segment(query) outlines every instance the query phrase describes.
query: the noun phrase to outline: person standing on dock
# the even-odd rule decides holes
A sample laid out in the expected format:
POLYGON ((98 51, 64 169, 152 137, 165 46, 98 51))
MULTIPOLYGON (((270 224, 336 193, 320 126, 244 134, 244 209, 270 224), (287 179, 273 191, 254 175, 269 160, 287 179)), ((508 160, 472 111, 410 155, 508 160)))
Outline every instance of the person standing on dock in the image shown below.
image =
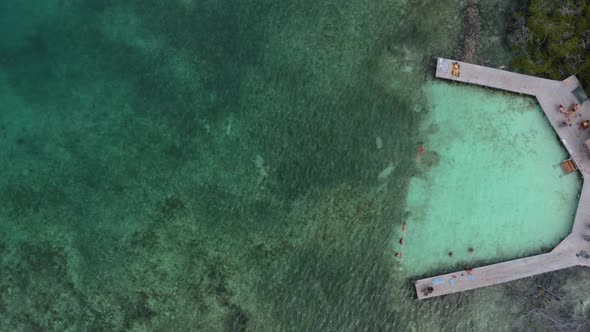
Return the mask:
POLYGON ((576 103, 577 104, 573 104, 568 111, 568 112, 571 117, 572 115, 575 116, 580 109, 580 105, 576 103))
POLYGON ((564 105, 559 105, 559 112, 565 114, 565 115, 569 115, 571 113, 562 106, 564 105))

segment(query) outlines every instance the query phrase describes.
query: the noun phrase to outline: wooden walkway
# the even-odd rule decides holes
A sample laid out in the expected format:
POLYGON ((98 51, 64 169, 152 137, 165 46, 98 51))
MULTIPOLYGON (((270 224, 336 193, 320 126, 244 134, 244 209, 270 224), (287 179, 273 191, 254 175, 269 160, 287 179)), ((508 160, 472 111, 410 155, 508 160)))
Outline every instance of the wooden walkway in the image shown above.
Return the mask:
POLYGON ((584 239, 590 239, 590 182, 586 182, 590 169, 590 153, 583 144, 590 136, 590 131, 578 130, 582 118, 590 121, 590 102, 581 103, 581 110, 570 127, 562 127, 561 123, 566 119, 558 110, 560 104, 567 108, 575 103, 579 103, 578 98, 572 93, 581 86, 574 75, 562 81, 555 81, 447 59, 438 58, 437 62, 436 77, 466 83, 528 95, 535 96, 556 133, 581 172, 584 182, 572 232, 557 246, 549 253, 514 260, 423 279, 416 281, 415 286, 418 298, 424 299, 497 284, 575 266, 590 266, 590 241, 584 239), (454 62, 460 64, 460 76, 455 78, 451 74, 451 66, 454 62))

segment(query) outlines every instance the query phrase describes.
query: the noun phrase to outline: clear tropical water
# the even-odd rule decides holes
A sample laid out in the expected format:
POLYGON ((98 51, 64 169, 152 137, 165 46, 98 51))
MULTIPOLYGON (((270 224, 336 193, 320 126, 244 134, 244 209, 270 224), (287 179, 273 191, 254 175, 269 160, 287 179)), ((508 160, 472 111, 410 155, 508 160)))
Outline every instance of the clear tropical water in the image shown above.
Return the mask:
MULTIPOLYGON (((437 97, 441 92, 497 103, 500 111, 515 103, 529 109, 527 102, 465 88, 454 89, 432 79, 434 55, 459 56, 463 14, 467 1, 265 1, 155 1, 7 0, 0 6, 0 46, 0 331, 484 331, 521 330, 554 326, 541 315, 531 315, 531 310, 571 313, 560 319, 583 320, 588 296, 587 271, 579 269, 424 302, 415 301, 411 281, 423 270, 417 262, 413 271, 393 258, 401 224, 408 220, 408 257, 424 251, 417 247, 419 216, 417 202, 426 202, 434 213, 445 213, 433 195, 415 199, 421 190, 463 185, 446 156, 460 156, 461 143, 443 145, 441 135, 479 119, 449 117, 454 100, 437 97), (550 307, 535 285, 547 286, 562 297, 550 307), (417 143, 425 140, 428 149, 421 164, 415 163, 417 143), (434 131, 428 128, 446 119, 456 119, 434 131), (445 170, 450 176, 443 181, 434 175, 445 170), (420 183, 429 178, 440 182, 420 183)), ((512 56, 503 37, 516 4, 509 0, 479 2, 482 21, 478 62, 493 65, 508 64, 512 56)), ((537 172, 568 201, 556 216, 567 215, 574 178, 559 178, 553 167, 562 152, 550 143, 541 150, 519 143, 539 164, 522 164, 523 179, 537 172)), ((506 132, 541 141, 548 133, 539 117, 513 113, 513 121, 531 121, 544 129, 531 133, 520 125, 506 132)), ((490 252, 495 242, 474 244, 476 256, 490 252)), ((457 243, 457 259, 468 242, 457 243)), ((422 223, 432 222, 432 215, 423 214, 422 223)), ((504 161, 512 152, 498 151, 504 161)), ((469 210, 457 215, 467 220, 469 210)), ((556 239, 542 236, 549 244, 556 239)))
POLYGON ((406 205, 410 213, 404 245, 404 265, 408 270, 421 274, 437 270, 476 266, 485 262, 505 260, 550 250, 570 233, 578 203, 577 196, 581 188, 579 176, 564 176, 559 164, 568 157, 539 106, 530 98, 473 87, 442 82, 425 85, 425 93, 433 107, 429 117, 422 122, 421 131, 425 137, 424 144, 429 148, 418 165, 425 171, 411 181, 406 205))

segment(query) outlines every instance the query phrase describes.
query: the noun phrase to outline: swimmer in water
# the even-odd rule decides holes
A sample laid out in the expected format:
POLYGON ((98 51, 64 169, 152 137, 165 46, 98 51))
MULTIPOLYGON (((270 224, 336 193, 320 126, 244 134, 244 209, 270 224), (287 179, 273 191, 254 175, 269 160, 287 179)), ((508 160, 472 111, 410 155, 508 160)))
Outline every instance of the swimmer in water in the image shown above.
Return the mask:
POLYGON ((420 145, 418 149, 418 155, 417 160, 420 161, 423 153, 424 153, 425 149, 424 144, 422 143, 420 143, 420 145))

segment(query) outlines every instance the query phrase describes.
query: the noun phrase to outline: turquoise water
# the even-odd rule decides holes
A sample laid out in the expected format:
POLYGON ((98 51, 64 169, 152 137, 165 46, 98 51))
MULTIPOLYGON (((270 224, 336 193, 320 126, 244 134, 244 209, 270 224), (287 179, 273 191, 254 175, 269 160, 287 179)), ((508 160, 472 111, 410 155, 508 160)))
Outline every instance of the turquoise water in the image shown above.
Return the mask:
MULTIPOLYGON (((523 330, 554 325, 532 309, 568 321, 584 321, 587 270, 564 271, 505 285, 423 302, 415 301, 411 280, 425 270, 418 263, 412 271, 412 254, 455 249, 458 260, 466 245, 474 245, 476 255, 489 254, 495 242, 466 243, 462 233, 448 232, 459 241, 453 248, 417 240, 437 230, 427 223, 420 234, 417 223, 431 220, 424 208, 446 217, 436 194, 414 199, 420 181, 431 178, 434 192, 466 185, 446 156, 461 156, 462 144, 443 144, 445 130, 453 128, 459 133, 476 118, 455 119, 449 114, 457 100, 438 97, 445 84, 433 82, 434 56, 460 57, 463 12, 467 1, 265 1, 154 1, 9 0, 0 3, 0 29, 7 32, 0 39, 0 331, 490 331, 523 330), (402 265, 393 257, 402 223, 408 220, 408 260, 402 265), (549 288, 563 299, 549 307, 536 285, 549 288), (426 141, 427 150, 421 163, 416 163, 417 143, 426 141), (436 176, 445 166, 450 178, 436 176)), ((482 20, 478 62, 491 65, 509 64, 512 55, 503 38, 516 4, 506 0, 478 2, 482 20)), ((522 165, 523 178, 537 172, 556 190, 564 192, 566 216, 574 177, 558 178, 559 146, 546 145, 542 159, 532 147, 526 150, 539 165, 522 165)), ((505 111, 513 102, 484 91, 448 87, 447 95, 471 96, 505 111)), ((544 129, 532 134, 521 125, 506 132, 544 141, 546 124, 533 116, 529 120, 544 129)), ((508 256, 540 246, 509 248, 508 256)), ((463 211, 462 222, 481 213, 477 211, 463 211)), ((560 219, 553 229, 557 234, 569 221, 560 219)), ((508 165, 512 152, 496 151, 508 165)), ((474 152, 486 157, 494 143, 474 152)))
POLYGON ((571 232, 581 184, 579 175, 564 176, 559 164, 568 157, 541 109, 532 98, 492 91, 486 89, 443 82, 436 82, 425 86, 425 93, 434 109, 420 127, 427 149, 418 165, 425 171, 411 181, 406 205, 410 213, 404 247, 404 266, 410 271, 420 274, 443 269, 462 268, 485 262, 505 260, 550 250, 571 232))

